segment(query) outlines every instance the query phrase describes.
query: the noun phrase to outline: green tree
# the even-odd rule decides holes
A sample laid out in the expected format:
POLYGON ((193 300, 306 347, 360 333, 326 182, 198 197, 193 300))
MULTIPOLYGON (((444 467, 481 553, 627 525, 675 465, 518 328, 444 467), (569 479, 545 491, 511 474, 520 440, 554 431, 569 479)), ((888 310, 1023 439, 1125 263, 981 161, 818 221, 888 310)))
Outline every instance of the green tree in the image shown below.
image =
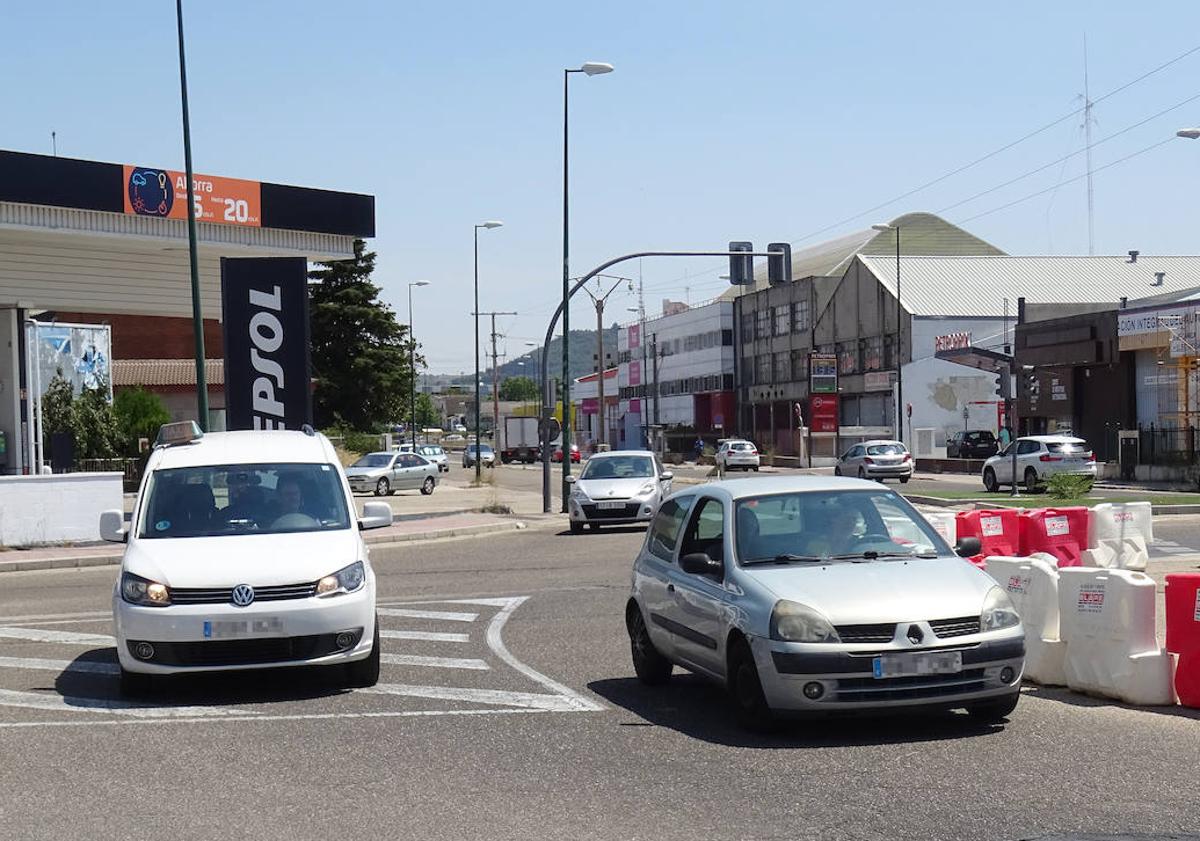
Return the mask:
POLYGON ((419 428, 441 427, 442 421, 442 415, 428 393, 417 393, 416 398, 416 422, 419 428))
POLYGON ((156 437, 159 427, 171 421, 171 416, 162 401, 157 395, 147 391, 140 387, 124 389, 116 394, 113 403, 113 410, 121 436, 121 448, 126 456, 137 456, 139 438, 146 438, 152 444, 156 437))
MULTIPOLYGON (((409 355, 411 348, 407 327, 399 323, 390 307, 379 300, 380 287, 371 281, 376 254, 366 251, 363 240, 354 240, 354 259, 319 264, 308 276, 319 283, 310 286, 311 360, 316 383, 314 394, 314 418, 320 427, 339 425, 370 432, 398 420, 407 402, 411 372, 409 355)), ((417 354, 417 365, 424 363, 417 354)))
POLYGON ((530 401, 538 398, 538 387, 531 378, 524 376, 507 377, 500 385, 500 399, 506 401, 530 401))
POLYGON ((74 401, 74 393, 72 385, 63 377, 60 368, 49 383, 41 399, 42 418, 43 446, 48 450, 52 435, 56 433, 74 433, 72 413, 72 405, 74 401))
POLYGON ((113 409, 107 398, 107 386, 103 384, 98 389, 85 389, 76 397, 71 406, 72 424, 75 435, 75 454, 77 459, 105 459, 117 457, 122 437, 113 409))

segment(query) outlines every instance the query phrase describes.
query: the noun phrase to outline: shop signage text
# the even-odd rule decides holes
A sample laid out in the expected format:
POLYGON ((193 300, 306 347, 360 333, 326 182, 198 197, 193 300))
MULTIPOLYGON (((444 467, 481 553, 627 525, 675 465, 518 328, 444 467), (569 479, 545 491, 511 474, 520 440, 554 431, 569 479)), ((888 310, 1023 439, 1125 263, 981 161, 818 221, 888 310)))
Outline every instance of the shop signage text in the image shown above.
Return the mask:
MULTIPOLYGON (((203 222, 257 227, 261 226, 261 182, 196 174, 193 178, 196 218, 197 222, 203 222)), ((177 219, 187 219, 187 176, 181 172, 125 165, 123 169, 125 186, 124 211, 128 214, 177 219)))
POLYGON ((968 348, 971 346, 971 332, 957 332, 935 337, 934 345, 937 352, 944 351, 968 348))

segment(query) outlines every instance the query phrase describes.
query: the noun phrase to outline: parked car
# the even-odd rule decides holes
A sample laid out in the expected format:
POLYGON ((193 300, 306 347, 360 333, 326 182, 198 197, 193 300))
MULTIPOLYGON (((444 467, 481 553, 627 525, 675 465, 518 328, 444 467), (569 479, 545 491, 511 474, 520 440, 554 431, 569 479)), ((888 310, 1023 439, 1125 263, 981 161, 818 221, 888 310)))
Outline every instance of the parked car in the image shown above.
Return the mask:
POLYGON ((982 722, 999 723, 1017 707, 1025 653, 1024 634, 1019 616, 1004 589, 981 570, 955 556, 979 551, 978 538, 964 538, 955 550, 898 493, 858 479, 788 476, 709 483, 684 489, 663 502, 634 561, 632 591, 624 609, 634 669, 643 684, 667 682, 675 665, 724 685, 743 725, 763 728, 776 716, 864 711, 961 708, 982 722))
POLYGON ((494 449, 490 446, 486 444, 478 445, 474 443, 470 443, 464 448, 462 459, 462 464, 463 468, 473 467, 477 456, 478 456, 480 463, 483 467, 491 468, 495 466, 496 456, 494 449))
POLYGON ((982 480, 987 491, 994 492, 1002 485, 1013 485, 1012 448, 1016 448, 1016 480, 1023 483, 1028 492, 1034 492, 1052 476, 1060 474, 1082 475, 1095 479, 1097 474, 1096 459, 1087 442, 1082 439, 1065 435, 1019 437, 1001 452, 987 460, 982 469, 982 480))
MULTIPOLYGON (((334 449, 324 435, 307 431, 244 431, 203 433, 191 422, 164 425, 147 463, 147 475, 128 524, 121 509, 102 513, 99 532, 105 540, 124 544, 123 557, 111 599, 122 695, 139 696, 153 690, 161 675, 313 665, 338 670, 338 678, 348 686, 367 687, 378 682, 381 658, 376 607, 376 581, 360 531, 392 524, 392 511, 386 503, 367 503, 358 517, 334 449)), ((301 674, 280 668, 281 677, 301 674)))
POLYGON ((902 483, 907 483, 912 475, 914 467, 911 455, 902 442, 890 440, 874 440, 861 443, 852 447, 838 459, 834 473, 838 476, 855 476, 861 479, 876 479, 880 481, 886 478, 897 478, 902 483))
POLYGON ((751 442, 739 439, 731 439, 722 441, 715 454, 715 461, 718 467, 726 472, 737 469, 758 471, 760 467, 760 455, 755 445, 751 442))
POLYGON ((595 531, 603 524, 629 524, 649 521, 657 511, 660 501, 670 493, 673 473, 664 469, 653 452, 638 450, 597 452, 579 474, 566 477, 571 487, 568 510, 571 533, 580 534, 586 525, 595 531))
POLYGON ((988 459, 999 451, 999 445, 995 435, 991 431, 986 430, 958 431, 951 438, 947 439, 947 458, 976 459, 988 459))
POLYGON ((398 449, 401 452, 413 452, 436 464, 441 472, 449 472, 449 468, 448 457, 444 449, 440 445, 426 444, 419 444, 414 447, 412 444, 401 444, 398 449))
MULTIPOLYGON (((581 454, 580 449, 577 444, 572 444, 570 450, 571 463, 581 463, 581 454)), ((563 461, 563 453, 562 446, 558 445, 551 453, 551 458, 553 462, 560 463, 563 461)))
POLYGON ((420 489, 424 495, 432 494, 437 483, 439 471, 437 465, 420 455, 410 452, 378 452, 365 455, 345 470, 351 490, 356 493, 373 493, 377 496, 389 495, 398 490, 420 489))

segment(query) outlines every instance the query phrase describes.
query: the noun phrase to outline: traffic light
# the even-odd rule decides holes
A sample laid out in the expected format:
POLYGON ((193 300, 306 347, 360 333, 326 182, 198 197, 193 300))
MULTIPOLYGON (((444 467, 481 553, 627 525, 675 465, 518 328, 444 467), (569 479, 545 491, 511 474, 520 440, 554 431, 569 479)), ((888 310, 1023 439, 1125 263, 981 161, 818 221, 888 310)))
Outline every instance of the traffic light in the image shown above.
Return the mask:
POLYGON ((747 254, 730 254, 730 269, 729 276, 731 285, 752 285, 754 281, 753 274, 753 257, 748 253, 754 251, 752 242, 736 241, 730 241, 728 251, 733 252, 747 252, 747 254))
POLYGON ((1033 366, 1023 366, 1023 370, 1027 387, 1027 391, 1031 399, 1038 398, 1040 391, 1040 385, 1038 376, 1033 366))
POLYGON ((791 248, 789 243, 770 243, 767 248, 768 254, 768 277, 770 285, 774 285, 791 282, 792 278, 791 257, 791 248))
POLYGON ((1012 398, 1011 391, 1011 374, 1006 370, 999 373, 997 386, 995 390, 995 394, 1004 400, 1008 400, 1012 398))

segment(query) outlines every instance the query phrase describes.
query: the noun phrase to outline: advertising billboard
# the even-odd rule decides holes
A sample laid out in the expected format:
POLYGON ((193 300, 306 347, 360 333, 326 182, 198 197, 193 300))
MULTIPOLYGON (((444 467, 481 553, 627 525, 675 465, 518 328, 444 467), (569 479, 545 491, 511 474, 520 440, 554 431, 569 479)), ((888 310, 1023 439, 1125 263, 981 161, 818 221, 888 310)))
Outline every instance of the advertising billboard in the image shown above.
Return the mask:
MULTIPOLYGON (((196 221, 257 227, 261 226, 261 182, 196 174, 193 178, 196 221)), ((124 165, 124 213, 178 219, 187 219, 187 183, 185 173, 174 171, 128 165, 124 165)))
POLYGON ((836 394, 837 390, 838 366, 838 360, 836 354, 826 353, 811 353, 810 358, 810 393, 817 394, 836 394))
POLYGON ((815 433, 830 432, 837 432, 839 428, 838 395, 814 395, 809 398, 809 415, 811 423, 811 431, 815 433))
POLYGON ((35 398, 39 401, 55 376, 61 376, 72 385, 73 391, 78 396, 84 389, 91 390, 103 388, 110 402, 112 398, 111 363, 111 327, 107 325, 48 323, 32 321, 26 323, 26 337, 35 398))

